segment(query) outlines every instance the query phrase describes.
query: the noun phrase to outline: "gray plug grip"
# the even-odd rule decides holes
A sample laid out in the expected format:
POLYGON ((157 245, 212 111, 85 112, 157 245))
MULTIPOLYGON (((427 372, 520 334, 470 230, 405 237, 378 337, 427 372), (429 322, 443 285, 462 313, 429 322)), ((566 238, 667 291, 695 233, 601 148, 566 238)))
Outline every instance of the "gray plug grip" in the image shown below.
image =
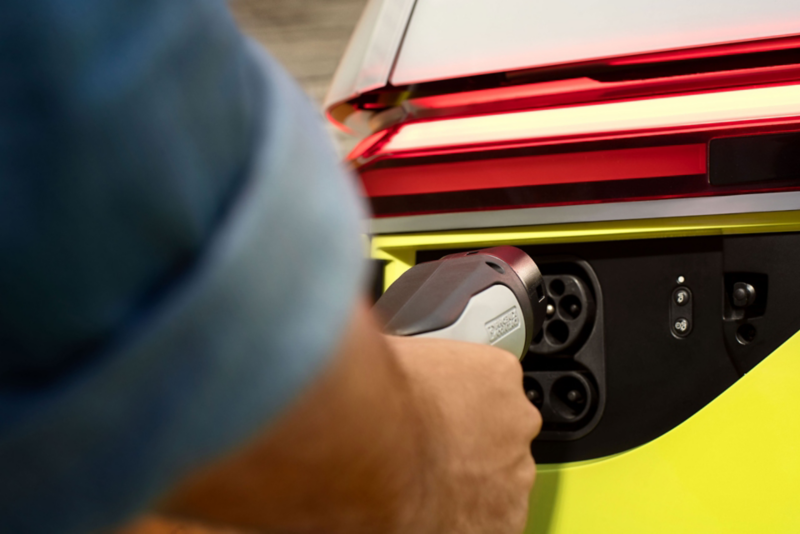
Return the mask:
POLYGON ((395 335, 436 337, 483 343, 501 347, 523 358, 533 337, 540 330, 544 319, 546 306, 542 275, 534 262, 522 250, 507 246, 451 255, 436 261, 419 264, 408 271, 396 281, 376 303, 375 310, 382 321, 386 333, 395 335))
POLYGON ((442 329, 420 334, 419 337, 430 337, 471 342, 495 346, 505 349, 520 358, 524 356, 528 348, 526 344, 527 335, 530 325, 526 325, 518 296, 505 285, 494 285, 475 295, 470 299, 460 317, 451 325, 442 329))

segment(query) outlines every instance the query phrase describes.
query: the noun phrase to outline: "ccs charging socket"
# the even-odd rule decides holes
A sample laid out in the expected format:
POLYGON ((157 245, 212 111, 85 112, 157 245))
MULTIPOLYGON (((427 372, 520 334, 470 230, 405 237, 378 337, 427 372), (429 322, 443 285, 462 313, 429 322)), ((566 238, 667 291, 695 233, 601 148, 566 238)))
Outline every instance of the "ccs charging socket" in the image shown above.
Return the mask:
POLYGON ((523 365, 525 370, 524 385, 528 397, 542 413, 543 427, 537 442, 575 440, 589 433, 600 420, 605 402, 605 366, 602 297, 599 282, 590 264, 578 258, 566 257, 548 257, 531 248, 525 250, 534 257, 543 274, 547 303, 545 320, 542 329, 533 341, 523 365))

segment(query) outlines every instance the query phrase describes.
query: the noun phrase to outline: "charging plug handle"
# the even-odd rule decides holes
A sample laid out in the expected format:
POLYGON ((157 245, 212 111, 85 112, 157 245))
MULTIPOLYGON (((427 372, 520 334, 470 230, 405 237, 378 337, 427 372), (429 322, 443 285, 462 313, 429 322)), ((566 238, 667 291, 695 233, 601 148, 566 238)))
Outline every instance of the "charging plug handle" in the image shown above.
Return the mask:
MULTIPOLYGON (((518 302, 525 330, 525 342, 522 356, 544 322, 546 303, 541 272, 531 258, 521 250, 511 246, 504 246, 449 255, 435 261, 418 264, 402 275, 384 294, 377 302, 374 309, 383 323, 384 331, 391 335, 413 336, 443 330, 459 320, 473 297, 496 285, 504 286, 511 291, 518 302)), ((488 325, 495 317, 479 317, 483 323, 488 325)), ((489 307, 481 307, 479 313, 491 313, 489 307)))

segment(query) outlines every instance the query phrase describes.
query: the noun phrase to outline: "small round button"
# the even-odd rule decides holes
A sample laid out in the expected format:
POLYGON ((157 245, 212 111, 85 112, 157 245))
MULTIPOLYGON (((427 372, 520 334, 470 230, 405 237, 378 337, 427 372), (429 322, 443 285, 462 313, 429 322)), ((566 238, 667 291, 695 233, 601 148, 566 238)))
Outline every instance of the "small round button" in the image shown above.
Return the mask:
POLYGON ((740 287, 735 289, 733 295, 735 300, 738 301, 746 301, 747 297, 747 293, 745 289, 742 287, 740 287))
POLYGON ((689 321, 685 318, 680 318, 675 321, 673 327, 677 334, 684 334, 688 331, 689 327, 689 321))
POLYGON ((675 292, 674 297, 675 303, 680 306, 684 306, 688 303, 690 299, 690 295, 688 291, 684 289, 680 289, 675 292))
POLYGON ((751 285, 743 282, 739 282, 734 285, 733 293, 732 294, 734 306, 740 308, 746 307, 752 305, 756 299, 756 293, 755 288, 751 285))

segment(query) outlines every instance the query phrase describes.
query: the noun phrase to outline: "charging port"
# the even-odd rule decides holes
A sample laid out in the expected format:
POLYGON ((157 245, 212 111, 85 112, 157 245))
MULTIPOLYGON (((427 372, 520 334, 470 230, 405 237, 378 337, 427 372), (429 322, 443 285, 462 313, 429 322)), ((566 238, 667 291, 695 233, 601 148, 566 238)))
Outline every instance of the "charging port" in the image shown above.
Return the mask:
POLYGON ((588 263, 578 259, 555 258, 551 259, 536 254, 535 248, 528 251, 542 270, 547 300, 546 313, 542 329, 533 340, 527 358, 522 362, 526 371, 524 381, 526 395, 541 410, 543 426, 539 440, 558 441, 576 439, 590 431, 598 422, 604 403, 605 377, 604 348, 602 322, 602 297, 596 276, 588 263))

